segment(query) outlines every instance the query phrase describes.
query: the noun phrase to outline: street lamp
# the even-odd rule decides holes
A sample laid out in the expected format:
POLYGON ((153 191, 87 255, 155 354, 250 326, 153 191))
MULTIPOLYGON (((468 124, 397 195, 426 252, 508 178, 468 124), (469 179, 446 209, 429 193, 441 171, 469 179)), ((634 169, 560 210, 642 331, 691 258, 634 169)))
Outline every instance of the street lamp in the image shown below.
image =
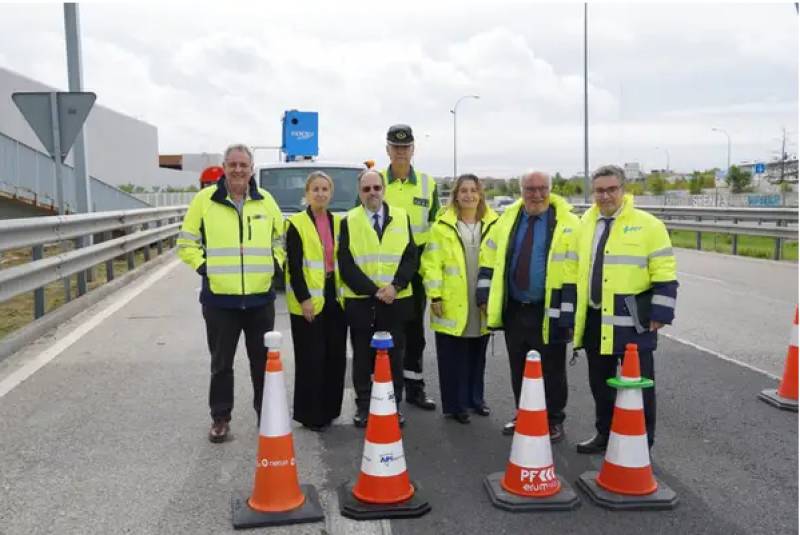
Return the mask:
MULTIPOLYGON (((726 177, 729 172, 731 164, 730 165, 731 155, 731 140, 730 136, 726 130, 720 128, 712 127, 712 131, 723 133, 727 139, 727 166, 725 171, 726 177)), ((715 178, 715 206, 717 206, 719 202, 719 195, 716 177, 715 178)))
POLYGON ((479 99, 480 97, 477 95, 464 95, 459 98, 456 102, 452 110, 450 110, 453 115, 453 126, 454 130, 453 134, 454 150, 454 154, 453 161, 454 170, 453 181, 457 178, 457 135, 456 125, 457 117, 457 107, 461 101, 467 98, 479 99))
POLYGON ((726 174, 730 170, 731 162, 731 139, 729 133, 723 129, 714 127, 710 130, 723 133, 727 138, 727 161, 726 174))
POLYGON ((657 150, 660 149, 665 151, 666 157, 666 167, 665 171, 668 173, 670 169, 670 155, 668 149, 664 147, 656 147, 657 150))

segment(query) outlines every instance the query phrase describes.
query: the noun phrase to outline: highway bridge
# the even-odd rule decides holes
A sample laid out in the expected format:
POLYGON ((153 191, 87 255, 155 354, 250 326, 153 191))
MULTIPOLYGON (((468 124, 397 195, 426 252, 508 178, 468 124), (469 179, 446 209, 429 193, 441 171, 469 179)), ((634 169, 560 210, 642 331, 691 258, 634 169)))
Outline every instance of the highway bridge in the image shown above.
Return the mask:
MULTIPOLYGON (((501 333, 490 344, 486 375, 487 400, 493 414, 463 426, 436 413, 403 406, 407 419, 403 438, 410 475, 427 490, 433 510, 421 519, 356 522, 339 515, 335 488, 358 475, 364 432, 352 426, 353 392, 347 388, 342 415, 326 433, 317 434, 295 425, 294 437, 301 481, 318 487, 326 513, 325 522, 260 531, 271 533, 387 533, 406 534, 475 533, 724 533, 729 534, 796 533, 798 524, 798 414, 775 409, 755 398, 763 388, 774 388, 782 371, 798 292, 797 263, 750 259, 680 249, 677 254, 680 285, 676 324, 665 329, 656 356, 659 421, 652 462, 656 474, 680 495, 677 509, 664 512, 610 512, 595 506, 581 493, 582 506, 570 513, 514 514, 493 508, 482 486, 483 476, 504 469, 512 440, 499 432, 514 411, 505 348, 501 333)), ((209 360, 199 304, 197 275, 169 253, 152 262, 143 275, 0 363, 0 534, 47 533, 232 533, 230 502, 231 492, 251 490, 257 435, 243 346, 236 361, 237 403, 232 422, 233 439, 223 444, 208 443, 207 389, 209 360)), ((582 472, 599 467, 602 457, 577 455, 573 444, 593 434, 593 417, 584 358, 568 369, 570 386, 565 440, 552 448, 558 473, 573 483, 582 472)), ((290 399, 294 369, 285 301, 278 297, 276 327, 287 335, 283 355, 290 399)), ((437 369, 431 336, 426 354, 425 375, 432 394, 438 398, 437 369)))

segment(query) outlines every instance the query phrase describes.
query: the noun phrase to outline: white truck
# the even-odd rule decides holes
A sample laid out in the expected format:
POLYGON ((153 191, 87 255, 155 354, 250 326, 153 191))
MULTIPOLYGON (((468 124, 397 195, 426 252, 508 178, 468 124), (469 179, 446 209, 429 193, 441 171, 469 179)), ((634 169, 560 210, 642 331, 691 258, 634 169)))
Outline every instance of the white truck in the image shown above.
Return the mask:
POLYGON ((332 212, 343 213, 354 207, 358 198, 357 181, 357 176, 365 167, 365 163, 350 163, 307 160, 261 164, 256 166, 256 176, 259 186, 269 191, 279 206, 284 216, 287 217, 306 208, 305 199, 305 185, 308 175, 315 170, 323 171, 331 177, 334 183, 334 194, 329 208, 332 212))

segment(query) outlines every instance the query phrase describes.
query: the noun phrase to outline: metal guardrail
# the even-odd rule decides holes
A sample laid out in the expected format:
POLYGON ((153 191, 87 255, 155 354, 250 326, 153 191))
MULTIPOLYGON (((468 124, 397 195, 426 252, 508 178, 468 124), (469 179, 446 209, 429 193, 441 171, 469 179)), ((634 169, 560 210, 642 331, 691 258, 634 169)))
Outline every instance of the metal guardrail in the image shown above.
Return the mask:
MULTIPOLYGON (((732 254, 738 254, 738 236, 754 236, 775 239, 773 258, 778 260, 782 257, 783 240, 798 240, 798 210, 794 208, 692 207, 637 205, 637 207, 659 217, 665 224, 668 230, 692 231, 696 233, 695 245, 698 250, 702 248, 702 233, 713 233, 728 234, 732 236, 732 254)), ((589 205, 581 203, 573 205, 578 213, 584 212, 589 205)))
POLYGON ((44 286, 59 280, 65 280, 65 300, 70 301, 70 276, 78 274, 78 295, 86 292, 87 269, 105 262, 107 282, 114 279, 113 259, 125 255, 129 271, 135 268, 134 251, 143 248, 145 261, 150 260, 150 246, 155 243, 159 254, 163 253, 163 241, 168 240, 172 248, 187 206, 173 207, 74 215, 17 219, 0 221, 0 252, 31 247, 33 261, 0 270, 0 302, 30 291, 34 290, 34 315, 37 319, 44 314, 44 286), (44 244, 63 243, 69 240, 74 240, 76 249, 44 258, 44 244), (89 246, 88 237, 103 236, 103 241, 89 246), (114 238, 113 233, 124 232, 123 236, 114 238))

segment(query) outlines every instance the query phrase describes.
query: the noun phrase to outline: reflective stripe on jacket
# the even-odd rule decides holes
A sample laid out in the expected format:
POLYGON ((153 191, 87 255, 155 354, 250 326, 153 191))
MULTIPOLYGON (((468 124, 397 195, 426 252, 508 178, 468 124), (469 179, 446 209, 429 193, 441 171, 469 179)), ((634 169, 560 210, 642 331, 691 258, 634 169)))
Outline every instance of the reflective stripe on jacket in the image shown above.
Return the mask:
MULTIPOLYGON (((457 217, 454 209, 448 208, 432 226, 429 240, 422 255, 421 270, 427 295, 432 300, 441 298, 442 312, 441 318, 430 313, 431 328, 435 331, 454 336, 461 336, 465 330, 469 312, 468 308, 470 300, 464 247, 457 229, 457 217)), ((482 248, 499 216, 488 207, 482 219, 481 246, 482 248)), ((482 321, 481 332, 485 334, 489 331, 482 321)))
MULTIPOLYGON (((324 295, 326 276, 324 248, 315 224, 307 212, 305 211, 292 215, 287 220, 287 226, 292 225, 300 237, 302 244, 303 267, 302 273, 314 306, 314 314, 316 315, 322 312, 325 302, 324 295)), ((332 233, 334 244, 334 262, 336 295, 338 296, 341 283, 337 263, 335 262, 338 246, 341 217, 332 213, 333 225, 332 233)), ((302 308, 295 295, 290 283, 289 267, 287 266, 285 277, 287 306, 290 314, 302 315, 302 308)))
MULTIPOLYGON (((678 285, 676 271, 676 263, 669 235, 663 223, 653 215, 635 208, 632 195, 625 195, 619 216, 614 220, 605 249, 602 274, 603 278, 601 308, 601 354, 623 354, 626 343, 637 343, 640 350, 655 349, 657 340, 655 332, 636 333, 631 315, 624 301, 626 296, 635 295, 653 289, 651 319, 668 325, 673 320, 678 285)), ((582 217, 576 240, 577 260, 568 265, 568 278, 576 283, 574 291, 577 295, 575 326, 575 347, 582 347, 589 299, 592 247, 599 211, 597 205, 593 205, 582 217)), ((576 296, 570 295, 568 299, 574 302, 576 296)))
MULTIPOLYGON (((563 197, 550 193, 550 205, 555 215, 555 222, 548 252, 545 281, 544 314, 546 321, 542 322, 542 336, 545 343, 563 342, 567 337, 567 329, 572 326, 571 307, 562 303, 562 289, 564 282, 564 264, 569 255, 574 255, 573 244, 579 219, 572 211, 572 207, 563 197)), ((504 314, 508 298, 507 271, 510 267, 512 245, 518 224, 520 212, 524 207, 523 199, 519 199, 505 210, 495 225, 489 238, 481 251, 479 288, 489 288, 487 311, 489 329, 503 329, 504 314)))
POLYGON ((389 181, 390 169, 386 168, 381 173, 386 188, 385 201, 392 206, 405 210, 409 217, 415 244, 419 246, 428 243, 430 233, 431 217, 430 212, 438 202, 436 195, 436 182, 427 174, 415 172, 415 184, 408 180, 404 182, 398 179, 389 181))
MULTIPOLYGON (((285 258, 283 223, 279 208, 269 193, 255 186, 255 182, 252 178, 248 196, 243 204, 241 214, 237 210, 227 194, 225 177, 215 185, 204 189, 197 193, 190 204, 177 241, 179 257, 187 264, 207 277, 207 284, 203 290, 212 296, 247 296, 265 294, 271 290, 275 261, 281 266, 285 258)), ((248 306, 247 299, 238 299, 239 306, 248 306)), ((206 304, 215 304, 213 298, 206 304)))
MULTIPOLYGON (((361 205, 352 209, 346 214, 349 240, 349 250, 358 268, 380 288, 392 283, 400 263, 404 251, 409 242, 408 223, 408 217, 405 211, 392 205, 390 211, 391 219, 384 223, 383 236, 380 241, 365 210, 361 205)), ((367 298, 371 296, 356 294, 343 282, 342 286, 344 298, 367 298)), ((412 295, 412 288, 410 283, 406 288, 398 292, 396 298, 400 299, 412 295)))

